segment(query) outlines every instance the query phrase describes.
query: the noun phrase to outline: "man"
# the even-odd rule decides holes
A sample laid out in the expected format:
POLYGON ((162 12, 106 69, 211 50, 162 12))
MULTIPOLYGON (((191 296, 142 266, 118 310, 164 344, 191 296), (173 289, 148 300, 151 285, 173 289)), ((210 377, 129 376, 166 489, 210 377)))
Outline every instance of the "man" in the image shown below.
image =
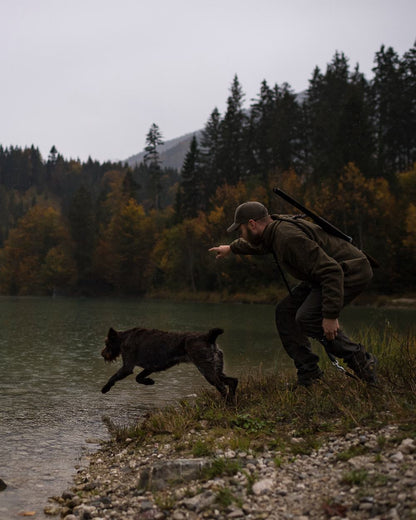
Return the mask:
POLYGON ((329 354, 343 359, 359 378, 369 383, 376 383, 376 358, 365 351, 361 345, 354 342, 344 334, 340 328, 338 320, 341 309, 359 295, 372 279, 372 270, 365 254, 347 241, 329 234, 317 225, 303 219, 268 214, 268 210, 261 203, 252 201, 239 205, 236 210, 233 223, 226 231, 231 232, 239 230, 242 236, 230 244, 211 248, 218 258, 223 258, 231 254, 263 254, 272 253, 280 268, 284 269, 300 281, 276 307, 276 325, 285 350, 294 361, 297 371, 298 385, 309 386, 321 378, 323 374, 318 365, 319 357, 312 352, 309 338, 313 338, 321 342, 329 354))

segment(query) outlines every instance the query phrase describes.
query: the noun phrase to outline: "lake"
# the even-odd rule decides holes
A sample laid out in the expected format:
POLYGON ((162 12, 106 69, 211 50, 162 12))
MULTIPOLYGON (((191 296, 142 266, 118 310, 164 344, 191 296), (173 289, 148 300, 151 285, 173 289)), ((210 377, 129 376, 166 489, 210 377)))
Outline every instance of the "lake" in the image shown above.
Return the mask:
MULTIPOLYGON (((0 495, 0 520, 10 520, 25 511, 36 511, 36 518, 45 518, 43 510, 49 496, 60 494, 69 487, 77 466, 85 464, 85 453, 97 448, 99 440, 107 439, 108 434, 102 419, 105 415, 119 425, 130 422, 157 406, 171 404, 209 386, 193 365, 180 365, 153 376, 157 384, 150 386, 138 385, 132 376, 116 384, 108 394, 101 394, 100 389, 121 364, 105 364, 100 355, 108 328, 112 326, 119 330, 139 326, 169 330, 190 330, 203 331, 220 326, 226 332, 217 339, 225 355, 225 373, 239 377, 260 370, 285 370, 294 372, 291 362, 284 352, 274 328, 274 307, 269 305, 207 304, 166 302, 131 299, 69 299, 0 297, 0 477, 9 486, 0 495)), ((416 310, 391 310, 351 307, 344 311, 342 322, 350 335, 369 325, 382 335, 387 325, 404 331, 415 326, 416 310)))

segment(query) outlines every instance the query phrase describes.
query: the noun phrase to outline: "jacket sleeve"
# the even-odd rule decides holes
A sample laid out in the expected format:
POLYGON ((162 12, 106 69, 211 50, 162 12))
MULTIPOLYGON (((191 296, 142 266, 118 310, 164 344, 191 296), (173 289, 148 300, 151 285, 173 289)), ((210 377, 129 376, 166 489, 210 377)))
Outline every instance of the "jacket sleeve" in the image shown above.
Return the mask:
POLYGON ((282 260, 291 272, 290 266, 295 270, 298 277, 313 284, 319 285, 322 289, 322 313, 324 318, 334 319, 338 318, 343 306, 344 290, 344 274, 341 265, 324 251, 315 241, 303 236, 291 236, 285 243, 282 249, 282 260))
POLYGON ((263 255, 271 252, 270 250, 266 250, 263 245, 255 246, 251 245, 249 242, 242 238, 240 238, 233 241, 230 245, 231 250, 234 254, 251 255, 263 255))

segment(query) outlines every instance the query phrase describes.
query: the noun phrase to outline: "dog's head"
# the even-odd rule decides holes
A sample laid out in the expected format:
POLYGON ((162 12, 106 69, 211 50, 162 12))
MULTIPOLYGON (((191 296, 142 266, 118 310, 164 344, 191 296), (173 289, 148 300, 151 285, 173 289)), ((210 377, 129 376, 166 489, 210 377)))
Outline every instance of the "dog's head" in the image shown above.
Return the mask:
POLYGON ((111 327, 108 332, 107 337, 105 341, 105 347, 101 353, 102 357, 104 358, 106 362, 111 362, 115 360, 121 353, 121 341, 118 332, 111 327))

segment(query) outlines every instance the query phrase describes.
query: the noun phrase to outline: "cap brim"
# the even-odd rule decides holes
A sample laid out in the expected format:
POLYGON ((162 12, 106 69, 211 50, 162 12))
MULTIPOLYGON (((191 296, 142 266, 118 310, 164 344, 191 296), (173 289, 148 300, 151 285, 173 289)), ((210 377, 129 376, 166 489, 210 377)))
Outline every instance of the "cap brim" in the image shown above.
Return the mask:
POLYGON ((230 233, 236 231, 240 226, 240 224, 234 222, 232 225, 227 228, 227 232, 230 233))

